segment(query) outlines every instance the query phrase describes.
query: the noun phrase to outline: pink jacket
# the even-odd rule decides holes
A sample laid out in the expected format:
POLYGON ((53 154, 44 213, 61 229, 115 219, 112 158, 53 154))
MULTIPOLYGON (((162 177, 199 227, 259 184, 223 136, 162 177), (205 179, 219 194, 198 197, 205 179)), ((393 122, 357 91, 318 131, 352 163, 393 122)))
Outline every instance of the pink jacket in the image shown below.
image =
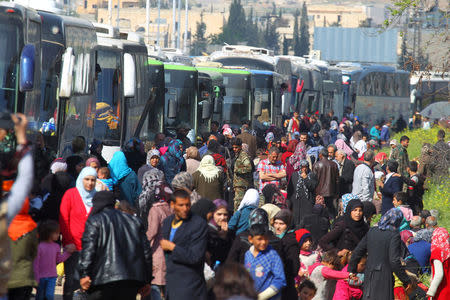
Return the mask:
POLYGON ((165 258, 164 253, 159 243, 162 238, 162 234, 161 229, 163 220, 172 214, 171 210, 168 203, 164 202, 160 202, 158 203, 154 203, 149 211, 147 237, 150 243, 151 248, 152 252, 153 266, 153 273, 154 279, 152 280, 152 284, 161 285, 166 285, 165 279, 166 271, 165 258))
MULTIPOLYGON (((362 290, 360 288, 356 287, 351 287, 348 283, 348 281, 342 279, 337 281, 335 292, 333 298, 333 300, 348 300, 352 299, 352 297, 356 299, 361 299, 363 294, 362 290)), ((347 272, 348 265, 343 268, 342 272, 347 272)))

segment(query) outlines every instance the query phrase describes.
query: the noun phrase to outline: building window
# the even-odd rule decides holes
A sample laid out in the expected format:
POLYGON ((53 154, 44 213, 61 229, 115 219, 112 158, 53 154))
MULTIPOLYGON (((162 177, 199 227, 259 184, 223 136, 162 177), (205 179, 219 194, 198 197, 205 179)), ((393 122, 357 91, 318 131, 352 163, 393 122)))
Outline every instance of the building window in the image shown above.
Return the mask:
POLYGON ((97 8, 97 6, 98 5, 94 4, 93 3, 92 8, 96 9, 94 8, 97 8))
POLYGON ((341 15, 338 15, 337 18, 337 22, 341 22, 341 15))
POLYGON ((317 15, 317 19, 320 19, 320 15, 317 15))
POLYGON ((87 2, 89 1, 85 0, 84 3, 84 8, 87 9, 87 2))

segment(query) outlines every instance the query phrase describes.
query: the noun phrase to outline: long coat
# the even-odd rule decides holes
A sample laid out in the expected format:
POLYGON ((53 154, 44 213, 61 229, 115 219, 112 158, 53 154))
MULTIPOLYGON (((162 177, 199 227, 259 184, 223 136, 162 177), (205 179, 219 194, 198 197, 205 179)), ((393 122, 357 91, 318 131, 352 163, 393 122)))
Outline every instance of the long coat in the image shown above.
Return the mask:
MULTIPOLYGON (((166 265, 167 268, 166 277, 167 300, 190 299, 197 299, 202 300, 207 298, 206 284, 203 273, 207 240, 207 224, 205 220, 200 217, 192 214, 188 219, 184 220, 182 224, 177 230, 173 238, 172 242, 176 244, 174 251, 165 251, 166 265)), ((175 216, 173 215, 166 218, 163 222, 162 232, 163 238, 169 240, 172 222, 175 216)))
POLYGON ((312 213, 312 208, 315 202, 314 195, 314 191, 318 183, 315 174, 311 172, 309 173, 307 178, 303 179, 302 192, 301 190, 299 199, 297 199, 297 193, 296 191, 298 182, 301 178, 300 173, 298 172, 294 172, 288 184, 287 193, 287 198, 290 206, 293 212, 293 224, 297 226, 299 225, 304 217, 305 216, 312 213))
POLYGON ((345 159, 342 168, 343 168, 340 176, 339 177, 339 196, 341 196, 348 193, 351 193, 352 189, 353 177, 355 166, 355 164, 350 160, 346 158, 345 159))
POLYGON ((295 283, 294 279, 297 274, 300 267, 299 254, 300 250, 294 232, 287 232, 281 240, 282 250, 284 255, 281 257, 283 262, 286 281, 286 286, 282 292, 282 300, 288 300, 297 298, 297 292, 295 288, 295 283))
POLYGON ((401 177, 397 177, 391 176, 385 183, 383 188, 380 188, 382 195, 382 215, 388 211, 390 209, 394 207, 392 201, 393 201, 393 197, 396 192, 402 191, 403 183, 403 179, 402 181, 401 177))
POLYGON ((376 300, 380 299, 387 300, 394 299, 393 289, 394 283, 393 271, 404 284, 410 283, 410 279, 406 273, 404 268, 401 264, 401 240, 400 235, 397 231, 381 230, 377 227, 372 227, 354 250, 350 261, 348 270, 352 273, 356 273, 358 261, 367 253, 367 260, 365 270, 365 274, 363 296, 363 300, 376 300))

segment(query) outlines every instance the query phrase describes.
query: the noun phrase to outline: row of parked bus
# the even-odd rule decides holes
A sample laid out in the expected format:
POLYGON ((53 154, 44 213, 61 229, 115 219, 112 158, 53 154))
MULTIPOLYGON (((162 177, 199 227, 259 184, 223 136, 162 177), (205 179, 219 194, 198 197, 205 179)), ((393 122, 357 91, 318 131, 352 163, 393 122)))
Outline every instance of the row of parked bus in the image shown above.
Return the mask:
POLYGON ((31 131, 43 133, 48 147, 53 148, 63 155, 70 149, 71 140, 77 136, 84 136, 89 144, 95 138, 103 141, 106 145, 104 154, 107 159, 128 140, 133 137, 151 141, 158 131, 174 136, 178 127, 190 128, 189 136, 192 140, 200 133, 209 131, 212 120, 227 123, 233 127, 240 126, 242 121, 251 120, 253 128, 262 132, 272 124, 281 126, 283 119, 295 110, 321 114, 332 109, 339 118, 351 111, 367 122, 374 122, 381 117, 397 116, 408 111, 410 106, 408 73, 383 66, 342 63, 332 67, 327 62, 288 56, 274 56, 266 49, 243 46, 227 46, 207 57, 190 58, 173 51, 162 52, 149 48, 135 35, 119 33, 117 29, 101 24, 93 24, 85 20, 27 8, 13 3, 1 2, 0 7, 0 40, 3 46, 0 52, 0 108, 23 113, 29 118, 31 131))

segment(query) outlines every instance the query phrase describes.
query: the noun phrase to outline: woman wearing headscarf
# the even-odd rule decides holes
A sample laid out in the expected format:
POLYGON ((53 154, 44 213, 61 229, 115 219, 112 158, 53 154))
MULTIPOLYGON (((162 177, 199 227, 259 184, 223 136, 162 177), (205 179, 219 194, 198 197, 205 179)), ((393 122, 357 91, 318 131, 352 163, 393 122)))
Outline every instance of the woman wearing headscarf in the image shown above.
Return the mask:
POLYGON ((105 167, 107 166, 107 162, 106 161, 103 157, 101 153, 102 153, 103 146, 103 142, 96 139, 94 139, 89 149, 90 155, 95 157, 99 160, 100 164, 100 167, 105 167))
POLYGON ((262 224, 266 226, 268 231, 269 243, 277 252, 281 258, 282 252, 281 241, 273 232, 269 230, 269 218, 267 213, 264 209, 260 208, 254 208, 251 212, 246 219, 247 225, 247 229, 236 236, 226 259, 226 263, 236 262, 237 263, 244 264, 245 253, 248 251, 251 245, 248 240, 249 232, 249 228, 253 225, 258 224, 262 224))
POLYGON ((277 206, 281 209, 288 208, 285 196, 282 194, 280 190, 276 185, 272 184, 268 184, 263 188, 262 193, 264 197, 265 204, 271 203, 277 206))
POLYGON ((135 206, 137 199, 142 191, 141 185, 138 180, 136 173, 128 166, 127 161, 125 154, 121 151, 117 151, 113 156, 108 166, 109 170, 110 168, 111 177, 116 183, 119 190, 119 200, 126 200, 130 205, 135 206))
POLYGON ((170 142, 166 153, 162 156, 160 160, 161 166, 166 178, 166 180, 170 185, 175 175, 182 171, 186 171, 186 166, 185 161, 183 157, 183 144, 181 140, 176 139, 170 142))
POLYGON ((198 168, 192 176, 194 183, 194 188, 198 193, 202 197, 209 199, 222 199, 224 195, 224 191, 225 177, 224 173, 215 165, 213 157, 209 155, 205 155, 202 159, 198 168))
POLYGON ((255 189, 248 189, 245 194, 237 210, 229 221, 228 226, 229 230, 235 231, 237 235, 244 231, 248 229, 250 225, 248 221, 251 212, 258 207, 260 199, 258 191, 255 189))
POLYGON ((277 206, 273 204, 269 203, 268 204, 264 204, 261 208, 267 212, 269 220, 269 229, 273 232, 275 232, 275 230, 273 226, 275 214, 276 215, 281 209, 277 206))
POLYGON ((221 146, 217 140, 213 139, 210 139, 207 146, 208 148, 207 155, 211 155, 213 158, 216 166, 222 169, 225 174, 226 174, 228 170, 225 158, 221 153, 221 146))
POLYGON ((354 278, 357 271, 357 266, 362 257, 367 256, 366 265, 364 275, 363 299, 394 299, 394 278, 392 272, 398 277, 405 287, 410 288, 410 279, 402 265, 401 256, 401 238, 398 229, 403 219, 403 215, 399 209, 392 208, 381 217, 377 227, 372 227, 353 251, 348 268, 350 273, 350 278, 354 278))
POLYGON ((73 182, 71 176, 67 172, 63 171, 58 171, 44 177, 40 186, 46 198, 39 212, 40 221, 44 221, 49 219, 59 221, 59 217, 60 205, 62 198, 64 194, 69 188, 73 187, 73 182))
POLYGON ((212 269, 217 261, 222 265, 225 261, 232 244, 234 235, 233 235, 232 231, 228 230, 228 219, 229 214, 228 209, 228 205, 226 201, 222 199, 217 199, 213 201, 214 206, 215 206, 212 217, 208 224, 208 233, 207 252, 206 261, 212 269))
POLYGON ((85 165, 85 161, 84 160, 81 156, 77 155, 71 155, 73 156, 69 156, 66 160, 67 166, 67 173, 72 176, 74 182, 77 179, 79 174, 85 165))
POLYGON ((132 137, 123 147, 123 152, 125 155, 129 167, 136 173, 137 173, 139 168, 146 163, 146 155, 144 150, 144 146, 143 142, 139 139, 135 137, 132 137))
POLYGON ((274 139, 274 133, 272 132, 268 132, 265 137, 265 141, 267 145, 266 149, 269 150, 272 146, 274 139))
POLYGON ((354 148, 355 152, 359 153, 358 154, 358 160, 362 160, 364 159, 364 155, 367 150, 368 150, 366 141, 362 139, 355 143, 354 148))
POLYGON ((288 160, 287 158, 286 171, 288 181, 290 181, 292 174, 300 170, 300 165, 301 161, 306 159, 306 146, 304 142, 299 142, 297 145, 295 150, 292 156, 290 156, 288 160))
POLYGON ((139 183, 143 184, 143 179, 144 175, 146 172, 158 167, 160 160, 160 152, 156 149, 152 149, 147 152, 146 164, 140 167, 137 174, 139 182, 139 183))
POLYGON ((314 173, 309 170, 309 164, 305 159, 299 162, 300 170, 293 173, 290 181, 288 182, 287 195, 288 202, 293 212, 293 224, 297 227, 301 222, 305 215, 311 214, 313 206, 315 202, 315 189, 318 183, 317 179, 314 173))
POLYGON ((192 175, 198 168, 200 164, 200 155, 197 147, 192 146, 186 149, 186 171, 192 175))
POLYGON ((439 300, 450 299, 450 246, 449 240, 450 238, 448 231, 444 228, 435 228, 432 236, 430 261, 432 266, 432 278, 429 289, 426 296, 432 297, 433 300, 439 300))
POLYGON ((355 149, 355 145, 358 141, 362 140, 362 131, 357 130, 359 131, 354 131, 354 132, 351 138, 350 139, 350 147, 354 149, 355 149))
POLYGON ((138 215, 142 220, 146 229, 147 229, 147 220, 150 208, 155 200, 156 192, 156 186, 163 184, 164 177, 164 173, 159 169, 153 168, 145 173, 144 176, 141 195, 140 193, 136 206, 138 213, 138 215))
POLYGON ((297 292, 295 288, 295 278, 300 267, 299 256, 299 247, 294 230, 292 230, 292 214, 290 210, 286 209, 282 209, 275 215, 274 220, 275 235, 281 239, 281 243, 283 254, 283 262, 286 281, 286 286, 283 290, 281 299, 289 300, 292 299, 297 299, 297 292))
POLYGON ((293 155, 295 151, 296 147, 299 142, 299 141, 295 139, 290 141, 285 152, 282 154, 281 159, 282 163, 286 166, 287 162, 287 159, 293 155))
MULTIPOLYGON (((166 280, 165 281, 166 268, 164 252, 160 245, 160 242, 163 238, 161 230, 163 222, 163 220, 172 214, 169 204, 170 198, 173 192, 165 182, 161 181, 149 183, 153 181, 146 177, 149 172, 156 174, 155 168, 144 175, 144 182, 147 178, 149 185, 154 185, 151 208, 148 214, 147 221, 148 226, 146 235, 150 243, 152 254, 153 268, 152 272, 153 276, 152 284, 151 299, 161 299, 161 294, 163 294, 165 290, 166 280)), ((144 183, 144 191, 146 186, 144 183)))
POLYGON ((339 134, 338 128, 338 124, 337 121, 333 120, 330 123, 330 127, 329 131, 330 135, 330 139, 329 143, 332 144, 334 144, 335 143, 337 139, 337 135, 339 134))
POLYGON ((100 165, 100 161, 95 157, 91 157, 87 159, 86 162, 85 166, 87 167, 91 167, 95 169, 98 173, 99 168, 101 167, 100 165))
POLYGON ((348 159, 352 159, 354 151, 347 145, 345 141, 341 139, 337 139, 335 143, 337 149, 343 150, 346 154, 348 159))
POLYGON ((336 249, 341 257, 345 256, 348 252, 353 251, 365 235, 369 229, 369 226, 365 223, 363 215, 363 203, 358 199, 351 199, 346 206, 344 217, 335 224, 333 229, 320 239, 319 244, 325 251, 336 249))
POLYGON ((173 190, 180 189, 185 190, 190 196, 191 201, 191 205, 195 204, 201 197, 194 189, 194 183, 192 175, 187 172, 181 172, 176 175, 175 176, 173 180, 171 185, 173 190))
POLYGON ((59 220, 62 238, 63 247, 70 244, 75 244, 77 251, 73 253, 69 259, 65 261, 65 270, 64 299, 72 299, 73 292, 80 287, 79 282, 79 277, 77 269, 79 253, 82 247, 81 239, 85 228, 85 224, 92 209, 93 205, 92 201, 95 194, 96 194, 95 185, 97 177, 97 171, 91 167, 84 167, 77 178, 75 187, 67 190, 62 199, 60 207, 60 215, 59 220))

